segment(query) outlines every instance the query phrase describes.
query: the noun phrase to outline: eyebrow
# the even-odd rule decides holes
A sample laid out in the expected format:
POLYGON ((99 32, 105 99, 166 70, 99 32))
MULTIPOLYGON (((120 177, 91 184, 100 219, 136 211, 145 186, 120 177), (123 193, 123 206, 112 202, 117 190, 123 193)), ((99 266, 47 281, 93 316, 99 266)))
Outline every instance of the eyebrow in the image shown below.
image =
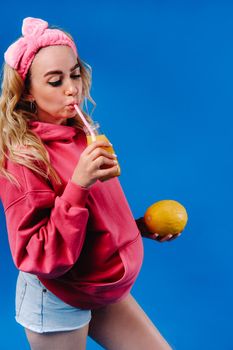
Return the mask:
MULTIPOLYGON (((63 72, 59 70, 55 70, 47 72, 44 76, 45 77, 49 75, 56 74, 63 74, 63 72)), ((74 71, 75 69, 80 68, 80 67, 79 63, 76 63, 75 66, 73 66, 70 70, 70 72, 74 71)))

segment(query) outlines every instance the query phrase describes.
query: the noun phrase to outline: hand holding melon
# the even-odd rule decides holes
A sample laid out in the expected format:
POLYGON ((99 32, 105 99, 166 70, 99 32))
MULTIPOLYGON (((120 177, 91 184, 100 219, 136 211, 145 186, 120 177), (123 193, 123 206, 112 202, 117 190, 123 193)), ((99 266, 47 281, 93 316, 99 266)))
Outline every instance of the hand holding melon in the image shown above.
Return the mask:
POLYGON ((145 213, 143 218, 138 219, 137 222, 139 228, 143 236, 161 241, 161 242, 173 239, 177 237, 184 229, 187 223, 188 217, 186 210, 180 203, 174 200, 162 200, 155 203, 148 207, 145 213))

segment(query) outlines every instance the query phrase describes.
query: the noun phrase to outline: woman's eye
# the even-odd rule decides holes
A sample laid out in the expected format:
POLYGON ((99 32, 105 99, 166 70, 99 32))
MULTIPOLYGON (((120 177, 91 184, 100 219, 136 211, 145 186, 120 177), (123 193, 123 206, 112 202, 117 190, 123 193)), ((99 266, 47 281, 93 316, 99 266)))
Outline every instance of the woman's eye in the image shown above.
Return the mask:
POLYGON ((71 75, 71 78, 76 79, 81 78, 81 74, 75 74, 71 75))
POLYGON ((60 80, 56 80, 58 81, 49 82, 47 83, 55 87, 61 85, 62 81, 60 80))

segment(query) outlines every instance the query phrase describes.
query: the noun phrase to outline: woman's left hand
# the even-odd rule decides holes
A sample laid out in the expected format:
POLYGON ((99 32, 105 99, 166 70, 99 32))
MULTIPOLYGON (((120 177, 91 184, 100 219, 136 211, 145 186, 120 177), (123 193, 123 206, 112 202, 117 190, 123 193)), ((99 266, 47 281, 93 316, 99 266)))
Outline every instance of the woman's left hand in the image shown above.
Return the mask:
POLYGON ((170 241, 176 239, 179 235, 180 237, 181 233, 175 234, 176 235, 168 234, 164 236, 161 236, 157 233, 149 233, 145 223, 143 217, 142 217, 135 220, 139 230, 140 231, 142 236, 160 242, 170 241))

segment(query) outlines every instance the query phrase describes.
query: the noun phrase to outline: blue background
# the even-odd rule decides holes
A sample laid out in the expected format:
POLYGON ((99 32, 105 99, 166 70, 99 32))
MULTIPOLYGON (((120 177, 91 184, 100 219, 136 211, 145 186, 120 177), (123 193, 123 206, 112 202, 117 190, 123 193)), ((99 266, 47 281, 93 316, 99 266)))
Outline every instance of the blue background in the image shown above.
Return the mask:
MULTIPOLYGON (((233 308, 232 299, 233 286, 232 267, 232 197, 232 160, 233 26, 233 5, 231 1, 122 1, 81 1, 62 3, 42 0, 38 2, 15 3, 9 10, 9 4, 1 5, 0 38, 0 55, 2 64, 3 51, 20 35, 22 18, 29 16, 39 17, 70 32, 76 40, 81 57, 93 67, 93 81, 92 96, 98 104, 93 116, 98 121, 113 143, 122 168, 121 181, 135 217, 142 216, 146 208, 155 201, 163 199, 174 199, 180 201, 187 209, 189 216, 188 225, 180 238, 168 243, 159 243, 144 239, 145 255, 143 266, 132 293, 174 349, 181 350, 211 349, 233 350, 232 317, 233 308)), ((14 296, 17 271, 12 262, 8 246, 3 212, 1 207, 0 218, 0 272, 1 276, 0 299, 1 350, 29 349, 22 328, 14 321, 14 296)), ((88 340, 88 349, 101 349, 94 341, 88 340)))

